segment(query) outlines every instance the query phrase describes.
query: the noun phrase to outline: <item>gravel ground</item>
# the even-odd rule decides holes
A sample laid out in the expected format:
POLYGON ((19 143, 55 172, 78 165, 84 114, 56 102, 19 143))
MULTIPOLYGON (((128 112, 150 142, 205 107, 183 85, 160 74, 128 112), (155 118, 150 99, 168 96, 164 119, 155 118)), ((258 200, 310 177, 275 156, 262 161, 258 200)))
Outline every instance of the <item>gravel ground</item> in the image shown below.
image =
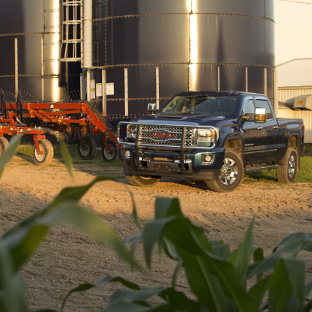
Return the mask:
MULTIPOLYGON (((152 219, 154 214, 155 197, 178 197, 183 211, 193 222, 203 227, 210 239, 222 239, 233 247, 237 247, 253 217, 255 217, 254 244, 263 248, 266 254, 270 253, 274 247, 284 236, 300 231, 311 232, 312 185, 308 183, 297 183, 288 185, 261 182, 249 184, 247 180, 234 192, 223 194, 213 193, 206 188, 205 184, 181 179, 165 178, 153 188, 140 188, 129 185, 125 178, 121 167, 104 168, 93 165, 75 165, 76 185, 84 184, 92 180, 96 175, 112 176, 117 180, 97 183, 82 200, 82 204, 101 215, 122 238, 137 234, 136 228, 131 218, 132 206, 129 190, 133 193, 140 219, 144 223, 152 219)), ((146 285, 170 285, 170 278, 175 265, 168 260, 155 258, 151 276, 145 276, 137 272, 132 272, 127 265, 120 263, 115 253, 105 246, 93 241, 77 230, 67 225, 58 225, 52 229, 37 252, 21 270, 28 288, 29 305, 32 311, 45 308, 59 309, 62 300, 69 290, 82 283, 97 281, 106 275, 121 275, 138 283, 146 285)), ((4 231, 23 218, 36 211, 54 198, 66 186, 73 185, 64 165, 56 159, 49 167, 41 167, 34 165, 30 156, 15 156, 7 166, 1 180, 0 199, 0 232, 4 231)), ((87 311, 103 308, 112 292, 119 285, 110 285, 72 296, 66 306, 65 311, 87 311)), ((181 273, 178 280, 178 289, 188 292, 185 276, 181 273)), ((304 254, 308 264, 308 272, 311 271, 312 258, 310 254, 304 254)))

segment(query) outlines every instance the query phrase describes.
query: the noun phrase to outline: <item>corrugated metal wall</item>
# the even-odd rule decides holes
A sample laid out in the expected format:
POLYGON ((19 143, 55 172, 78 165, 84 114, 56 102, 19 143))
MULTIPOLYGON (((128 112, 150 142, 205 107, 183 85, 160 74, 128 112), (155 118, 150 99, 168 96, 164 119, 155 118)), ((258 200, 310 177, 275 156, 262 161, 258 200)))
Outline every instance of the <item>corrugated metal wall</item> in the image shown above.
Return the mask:
MULTIPOLYGON (((288 108, 281 108, 280 106, 277 116, 280 118, 299 118, 303 119, 305 127, 305 143, 312 143, 312 111, 304 110, 292 110, 288 108)), ((302 95, 308 95, 312 94, 312 87, 298 87, 288 88, 278 88, 278 101, 286 103, 286 100, 302 95)))
POLYGON ((304 124, 305 128, 305 143, 312 143, 312 111, 304 110, 293 110, 286 108, 279 108, 278 113, 278 117, 281 118, 299 118, 303 119, 304 124))
POLYGON ((286 102, 286 100, 302 95, 308 95, 312 94, 312 87, 300 87, 294 88, 278 88, 278 100, 281 102, 286 102))

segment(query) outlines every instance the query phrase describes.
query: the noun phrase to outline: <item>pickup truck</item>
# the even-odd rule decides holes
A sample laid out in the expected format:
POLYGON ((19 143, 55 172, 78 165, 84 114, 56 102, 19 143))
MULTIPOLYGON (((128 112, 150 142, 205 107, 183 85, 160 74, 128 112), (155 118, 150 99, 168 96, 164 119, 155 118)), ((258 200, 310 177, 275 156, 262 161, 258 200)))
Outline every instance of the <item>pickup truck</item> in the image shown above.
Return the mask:
POLYGON ((157 183, 162 176, 180 177, 204 181, 210 190, 218 192, 232 191, 238 187, 243 180, 244 172, 255 171, 266 169, 276 169, 278 181, 282 183, 289 183, 294 180, 296 172, 300 170, 300 158, 304 152, 304 128, 302 119, 288 119, 276 118, 269 99, 266 95, 244 92, 200 92, 190 91, 176 94, 157 112, 155 104, 150 103, 148 109, 149 114, 136 120, 125 121, 118 123, 118 141, 123 147, 124 170, 127 180, 134 186, 151 186, 157 183))

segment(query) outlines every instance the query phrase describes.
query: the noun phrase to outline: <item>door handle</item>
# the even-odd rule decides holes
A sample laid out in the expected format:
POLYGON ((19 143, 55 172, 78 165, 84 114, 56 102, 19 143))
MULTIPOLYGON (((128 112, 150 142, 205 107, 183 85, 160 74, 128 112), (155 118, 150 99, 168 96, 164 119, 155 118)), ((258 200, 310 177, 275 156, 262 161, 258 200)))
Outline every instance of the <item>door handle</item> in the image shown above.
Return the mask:
POLYGON ((259 125, 258 130, 262 130, 263 128, 264 127, 260 126, 259 125))
POLYGON ((274 126, 273 129, 278 129, 278 126, 274 126))

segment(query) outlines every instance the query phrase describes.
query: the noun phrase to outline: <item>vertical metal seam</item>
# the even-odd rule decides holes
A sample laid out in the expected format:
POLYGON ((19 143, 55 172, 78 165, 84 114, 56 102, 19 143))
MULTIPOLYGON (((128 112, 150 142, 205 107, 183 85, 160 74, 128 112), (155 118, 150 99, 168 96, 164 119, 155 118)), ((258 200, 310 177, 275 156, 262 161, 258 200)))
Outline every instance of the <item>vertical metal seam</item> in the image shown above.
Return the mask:
POLYGON ((264 27, 264 64, 266 64, 266 19, 265 21, 266 15, 266 0, 264 0, 264 21, 263 19, 264 27))
POLYGON ((16 38, 14 39, 15 53, 15 95, 17 99, 18 93, 18 39, 16 38))
POLYGON ((42 35, 41 40, 41 86, 42 90, 41 91, 42 101, 44 101, 44 91, 45 93, 44 88, 44 35, 42 35))
MULTIPOLYGON (((104 23, 105 23, 104 26, 104 66, 106 66, 108 62, 107 55, 107 24, 108 20, 105 20, 104 23)), ((105 5, 105 17, 108 17, 108 0, 105 0, 106 4, 105 5)))

